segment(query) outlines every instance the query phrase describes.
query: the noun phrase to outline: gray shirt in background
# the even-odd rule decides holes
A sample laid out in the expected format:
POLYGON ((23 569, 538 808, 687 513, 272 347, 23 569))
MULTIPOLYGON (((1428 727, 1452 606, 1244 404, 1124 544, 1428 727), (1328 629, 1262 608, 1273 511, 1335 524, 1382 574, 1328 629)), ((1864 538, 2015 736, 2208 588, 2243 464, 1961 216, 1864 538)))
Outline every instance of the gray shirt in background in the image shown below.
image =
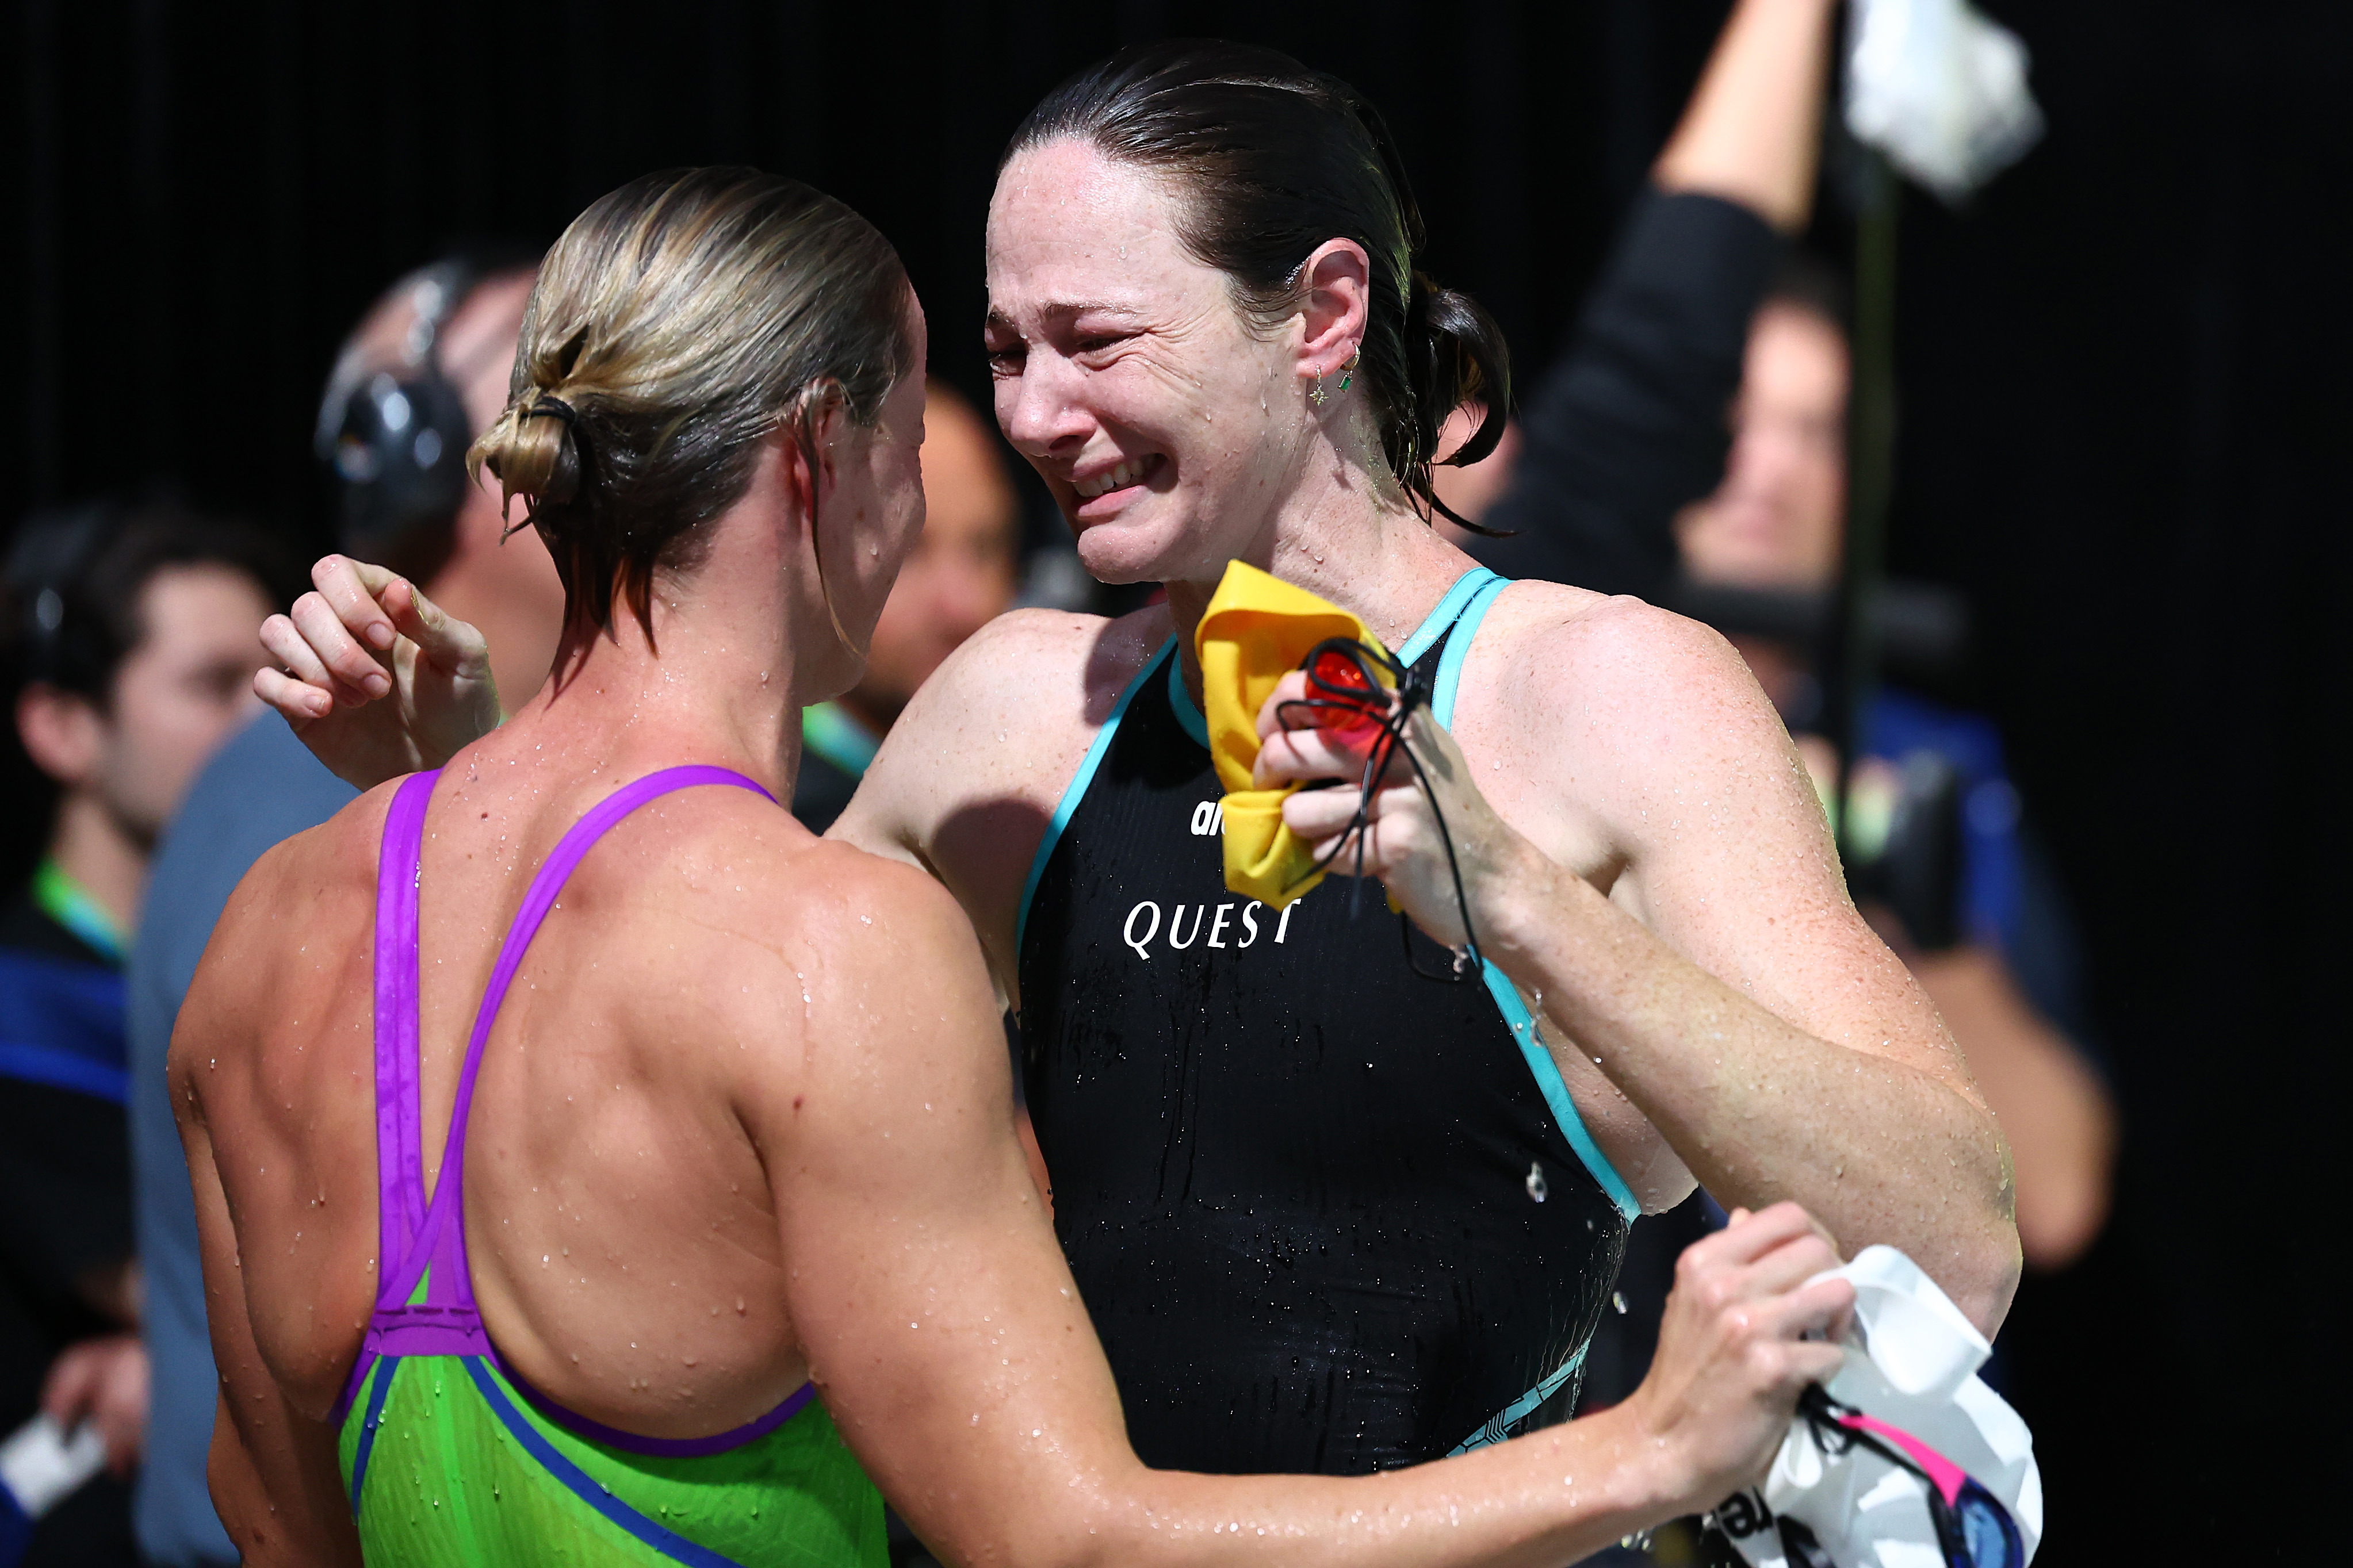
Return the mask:
POLYGON ((128 970, 130 1111, 138 1248, 145 1273, 145 1337, 153 1370, 148 1452, 135 1488, 134 1523, 139 1545, 151 1563, 168 1568, 237 1562, 237 1554, 212 1507, 205 1471, 217 1400, 217 1380, 209 1343, 192 1192, 165 1081, 165 1060, 175 1019, 215 925, 235 889, 257 860, 277 843, 325 821, 357 795, 312 757, 277 713, 267 710, 230 741, 199 775, 159 848, 128 970))

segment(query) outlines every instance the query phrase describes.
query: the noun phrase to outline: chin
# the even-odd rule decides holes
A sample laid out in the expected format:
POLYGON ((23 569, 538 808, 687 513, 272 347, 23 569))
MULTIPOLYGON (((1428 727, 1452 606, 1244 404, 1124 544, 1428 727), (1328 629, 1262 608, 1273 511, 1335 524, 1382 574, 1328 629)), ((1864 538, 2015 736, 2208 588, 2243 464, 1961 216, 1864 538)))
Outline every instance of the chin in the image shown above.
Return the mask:
POLYGON ((1205 574, 1215 577, 1233 552, 1213 551, 1205 556, 1209 542, 1187 531, 1181 520, 1169 520, 1176 508, 1151 509, 1161 515, 1132 519, 1123 516, 1090 525, 1077 534, 1076 548, 1085 570, 1098 581, 1109 584, 1183 581, 1205 574))
POLYGON ((1083 566, 1098 581, 1111 585, 1162 580, 1162 563, 1171 552, 1166 541, 1159 537, 1156 529, 1114 521, 1090 526, 1077 535, 1076 548, 1083 566))

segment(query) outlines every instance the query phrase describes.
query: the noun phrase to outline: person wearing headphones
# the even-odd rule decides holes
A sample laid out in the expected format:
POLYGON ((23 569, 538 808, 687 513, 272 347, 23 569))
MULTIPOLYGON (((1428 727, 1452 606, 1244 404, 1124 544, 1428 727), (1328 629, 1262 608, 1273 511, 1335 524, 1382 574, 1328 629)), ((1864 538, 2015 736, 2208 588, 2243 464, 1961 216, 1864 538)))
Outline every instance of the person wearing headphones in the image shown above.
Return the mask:
MULTIPOLYGON (((138 1479, 134 1511, 138 1545, 149 1563, 177 1567, 237 1561, 208 1496, 206 1458, 217 1398, 188 1176, 164 1082, 164 1061, 182 999, 230 891, 269 847, 333 816, 355 793, 318 763, 271 711, 233 736, 191 787, 159 850, 129 965, 131 1116, 139 1250, 147 1272, 146 1343, 153 1373, 148 1458, 138 1479)), ((403 563, 446 606, 492 631, 496 676, 516 691, 535 689, 554 658, 564 595, 545 547, 529 529, 507 538, 495 496, 463 483, 465 449, 501 408, 534 263, 452 258, 402 277, 369 309, 339 353, 322 401, 316 446, 334 481, 343 547, 403 563)))

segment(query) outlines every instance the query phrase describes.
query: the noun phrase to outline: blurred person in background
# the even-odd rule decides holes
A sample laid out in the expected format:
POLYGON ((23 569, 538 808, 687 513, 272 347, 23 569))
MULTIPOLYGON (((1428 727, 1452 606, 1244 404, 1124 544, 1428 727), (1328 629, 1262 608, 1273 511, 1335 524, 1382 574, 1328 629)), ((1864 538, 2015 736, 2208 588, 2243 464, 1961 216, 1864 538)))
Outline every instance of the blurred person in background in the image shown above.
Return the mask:
POLYGON ((847 804, 885 734, 922 684, 965 639, 1013 605, 1019 584, 1020 510, 995 426, 945 383, 930 381, 921 463, 927 509, 925 524, 897 577, 874 633, 864 675, 853 689, 835 700, 815 704, 803 713, 804 757, 793 800, 793 814, 814 832, 824 833, 847 804))
MULTIPOLYGON (((1691 100, 1623 222, 1615 246, 1566 346, 1482 461, 1436 468, 1438 498, 1493 537, 1437 519, 1440 532, 1498 573, 1656 599, 1676 569, 1673 520, 1679 509, 1708 494, 1722 478, 1729 437, 1723 415, 1738 384, 1748 321, 1773 279, 1788 237, 1805 229, 1812 210, 1820 141, 1820 59, 1833 7, 1815 0, 1746 0, 1735 7, 1691 100)), ((1441 455, 1456 454, 1487 412, 1482 405, 1457 411, 1439 437, 1441 455)))
MULTIPOLYGON (((2094 1239, 2107 1213, 2117 1128, 2108 1091, 2080 1042, 2088 1037, 2069 919, 2055 877, 2024 828, 2019 795, 2008 775, 2000 733, 1990 721, 1885 681, 1864 708, 1852 786, 1856 832, 1876 843, 1923 761, 1950 770, 1958 812, 1957 875, 1934 910, 1900 910, 1858 888, 1867 916, 1915 973, 1947 1021, 2011 1144, 2020 1240, 2029 1267, 2052 1271, 2073 1262, 2094 1239)), ((1723 486, 1677 518, 1676 533, 1687 574, 1699 585, 1828 595, 1839 576, 1844 525, 1848 350, 1836 278, 1803 262, 1790 268, 1754 320, 1734 419, 1735 439, 1723 486)), ((1732 639, 1793 731, 1826 802, 1834 795, 1839 759, 1832 742, 1817 733, 1821 696, 1811 649, 1787 640, 1735 633, 1732 639)))
MULTIPOLYGON (((528 528, 507 538, 495 495, 465 485, 460 460, 474 437, 502 408, 533 265, 500 256, 448 259, 404 277, 370 308, 338 355, 322 406, 317 446, 333 478, 342 542, 413 572, 447 605, 490 633, 497 672, 516 691, 534 690, 551 665, 561 626, 563 593, 543 542, 528 528)), ((146 1260, 153 1411, 148 1461, 138 1479, 138 1542, 150 1562, 171 1565, 235 1563, 236 1554, 212 1508, 205 1470, 219 1388, 207 1334, 189 1177, 167 1095, 164 1064, 182 999, 228 895, 259 856, 283 839, 328 819, 356 794, 318 763, 273 711, 236 733, 197 780, 163 844, 129 967, 131 1090, 141 1256, 146 1260)), ((260 617, 240 632, 244 698, 263 650, 251 639, 260 617)))
POLYGON ((38 1521, 25 1563, 132 1563, 128 1478, 142 1449, 148 1405, 148 1357, 140 1339, 142 1279, 133 1247, 122 966, 158 837, 204 761, 258 706, 249 689, 260 655, 254 635, 271 607, 276 564, 266 539, 250 529, 161 503, 97 505, 31 519, 20 532, 7 566, 6 648, 19 771, 40 782, 26 824, 43 835, 37 867, 0 902, 0 1437, 44 1409, 69 1432, 86 1419, 103 1436, 111 1476, 87 1484, 38 1521))

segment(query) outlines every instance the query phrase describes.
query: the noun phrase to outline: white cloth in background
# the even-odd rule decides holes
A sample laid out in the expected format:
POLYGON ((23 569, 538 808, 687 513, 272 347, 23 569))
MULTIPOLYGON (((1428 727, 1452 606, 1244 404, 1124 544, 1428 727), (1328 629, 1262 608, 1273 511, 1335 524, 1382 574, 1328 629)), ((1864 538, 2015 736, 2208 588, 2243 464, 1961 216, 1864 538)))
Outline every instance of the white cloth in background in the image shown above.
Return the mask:
MULTIPOLYGON (((1991 1348, 1953 1303, 1904 1253, 1876 1245, 1833 1274, 1852 1283, 1857 1298, 1843 1367, 1825 1389, 1833 1399, 1917 1437, 1957 1465, 2010 1510, 2030 1560, 2038 1547, 2042 1521, 2041 1483, 2029 1429, 2013 1409, 1975 1375, 1991 1348)), ((1825 1453, 1800 1415, 1761 1486, 1727 1500, 1715 1515, 1735 1547, 1754 1568, 1789 1568, 1774 1519, 1782 1514, 1806 1524, 1839 1568, 1945 1568, 1922 1480, 1860 1445, 1837 1457, 1825 1453)))
POLYGON ((2041 136, 2044 120, 2026 84, 2029 56, 2021 39, 1961 0, 1853 0, 1845 110, 1847 126, 1859 140, 1881 150, 1896 168, 1950 204, 1957 204, 1986 181, 2025 153, 2041 136))

